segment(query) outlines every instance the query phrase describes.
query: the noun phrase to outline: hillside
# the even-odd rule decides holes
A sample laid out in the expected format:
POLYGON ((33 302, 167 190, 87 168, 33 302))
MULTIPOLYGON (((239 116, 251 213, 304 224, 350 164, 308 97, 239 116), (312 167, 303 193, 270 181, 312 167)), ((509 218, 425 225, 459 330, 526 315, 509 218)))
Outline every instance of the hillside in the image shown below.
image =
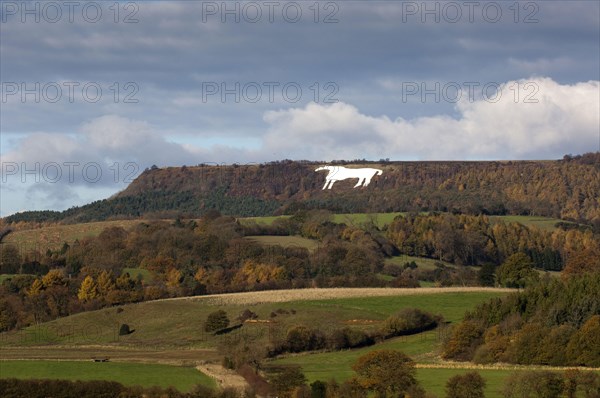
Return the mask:
POLYGON ((113 218, 136 218, 145 217, 174 218, 179 215, 197 217, 213 209, 229 215, 250 217, 293 213, 300 208, 316 208, 327 209, 337 213, 358 213, 416 211, 447 211, 471 214, 518 215, 546 216, 579 221, 600 221, 600 203, 597 196, 600 191, 600 153, 555 161, 425 162, 337 162, 351 168, 371 167, 383 170, 382 176, 375 176, 367 187, 353 189, 356 179, 340 181, 330 190, 322 190, 327 172, 314 172, 315 168, 324 163, 287 161, 244 165, 204 165, 147 169, 123 191, 111 198, 61 212, 26 212, 7 217, 6 222, 29 221, 56 221, 75 222, 98 221, 113 218))

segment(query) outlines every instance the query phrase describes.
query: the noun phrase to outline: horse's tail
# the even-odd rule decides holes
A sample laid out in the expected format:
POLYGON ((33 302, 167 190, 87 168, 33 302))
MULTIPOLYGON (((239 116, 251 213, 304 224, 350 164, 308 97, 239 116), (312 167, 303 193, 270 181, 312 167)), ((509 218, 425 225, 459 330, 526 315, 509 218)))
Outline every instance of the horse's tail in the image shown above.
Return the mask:
POLYGON ((378 175, 382 175, 382 170, 378 169, 377 170, 375 174, 378 175))

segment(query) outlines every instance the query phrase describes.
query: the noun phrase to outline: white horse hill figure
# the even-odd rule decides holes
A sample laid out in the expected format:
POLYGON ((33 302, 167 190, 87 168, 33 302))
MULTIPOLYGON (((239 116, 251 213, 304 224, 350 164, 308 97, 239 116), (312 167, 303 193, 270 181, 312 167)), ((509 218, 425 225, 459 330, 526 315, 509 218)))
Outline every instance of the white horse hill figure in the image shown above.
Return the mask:
POLYGON ((322 166, 315 169, 316 172, 326 170, 329 172, 326 178, 325 184, 322 189, 331 189, 334 183, 341 180, 358 178, 358 183, 353 187, 356 188, 362 185, 364 187, 368 186, 372 178, 376 175, 380 175, 384 172, 380 169, 368 168, 361 168, 353 169, 340 166, 322 166))

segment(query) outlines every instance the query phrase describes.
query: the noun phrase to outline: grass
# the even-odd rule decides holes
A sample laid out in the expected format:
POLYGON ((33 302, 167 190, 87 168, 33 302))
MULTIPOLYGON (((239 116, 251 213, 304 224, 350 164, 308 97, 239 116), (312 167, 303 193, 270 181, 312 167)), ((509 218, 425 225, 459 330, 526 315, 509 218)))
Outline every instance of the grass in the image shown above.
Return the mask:
POLYGON ((389 224, 398 216, 407 214, 402 212, 395 212, 391 213, 358 213, 336 214, 333 215, 333 222, 338 223, 344 223, 348 225, 358 225, 372 222, 372 223, 381 228, 389 224))
MULTIPOLYGON (((224 336, 215 336, 203 332, 203 324, 208 314, 218 309, 224 309, 233 321, 246 307, 257 313, 261 320, 270 322, 246 324, 234 333, 247 333, 257 336, 258 341, 265 344, 277 333, 284 334, 290 326, 302 324, 322 328, 325 332, 345 326, 352 320, 380 321, 403 307, 416 307, 434 313, 440 313, 449 321, 459 320, 465 311, 490 298, 502 296, 506 292, 480 292, 445 293, 376 297, 360 297, 320 300, 273 302, 223 304, 216 300, 208 298, 154 301, 122 306, 120 310, 116 308, 106 308, 98 311, 86 312, 62 318, 37 326, 32 326, 18 332, 0 334, 0 344, 8 347, 23 346, 58 345, 83 346, 92 344, 116 347, 147 348, 213 348, 224 336), (135 332, 125 336, 119 336, 118 331, 121 323, 127 323, 135 332), (271 318, 270 313, 284 310, 290 312, 271 318)), ((357 326, 367 330, 375 326, 369 323, 357 326)))
POLYGON ((21 275, 22 276, 27 275, 31 275, 29 274, 0 274, 0 284, 2 284, 5 280, 13 278, 13 277, 21 275))
POLYGON ((291 216, 284 215, 282 216, 272 216, 254 217, 250 217, 238 218, 238 221, 243 224, 249 224, 253 222, 255 222, 259 224, 272 225, 274 221, 278 219, 288 218, 291 216))
POLYGON ((47 249, 56 250, 60 249, 65 242, 71 244, 76 240, 80 240, 86 237, 93 237, 97 236, 105 229, 111 227, 121 227, 127 229, 136 224, 142 222, 139 220, 119 220, 117 221, 109 221, 75 224, 69 224, 63 225, 59 224, 12 232, 4 238, 3 243, 12 244, 16 246, 23 251, 35 250, 44 253, 47 249))
POLYGON ((417 257, 405 255, 401 255, 399 256, 395 256, 384 260, 387 263, 402 266, 406 263, 409 263, 413 261, 416 263, 419 269, 429 270, 433 270, 437 268, 435 264, 437 263, 441 263, 445 266, 454 268, 457 265, 450 263, 434 259, 421 257, 417 257))
MULTIPOLYGON (((417 378, 426 391, 434 394, 438 397, 445 397, 445 385, 448 379, 454 376, 472 371, 468 369, 437 369, 421 368, 417 370, 417 378)), ((486 380, 485 398, 503 398, 501 392, 504 385, 505 381, 513 371, 509 370, 494 369, 494 370, 481 369, 476 371, 486 380)))
POLYGON ((243 239, 251 240, 265 246, 274 246, 278 245, 286 248, 293 247, 305 248, 311 251, 315 250, 319 246, 320 242, 312 239, 309 239, 298 236, 277 236, 268 235, 264 236, 247 236, 243 239))
POLYGON ((167 365, 111 362, 99 363, 78 361, 12 360, 10 361, 0 361, 0 377, 5 378, 34 379, 65 379, 86 381, 91 380, 102 380, 115 381, 128 386, 139 385, 145 387, 159 386, 164 388, 171 386, 181 391, 190 391, 195 385, 200 384, 210 387, 216 387, 216 381, 192 367, 184 367, 167 365))
MULTIPOLYGON (((282 339, 292 325, 307 325, 318 328, 327 333, 345 326, 372 331, 389 315, 407 307, 415 307, 436 314, 442 314, 447 321, 458 322, 466 311, 491 298, 508 294, 500 291, 461 292, 425 293, 417 295, 369 296, 328 299, 316 299, 275 302, 244 300, 231 304, 209 297, 152 301, 83 313, 59 319, 15 333, 0 333, 1 347, 16 355, 22 350, 35 354, 34 358, 56 358, 66 347, 72 356, 79 350, 85 351, 92 347, 101 347, 107 351, 121 349, 120 355, 131 355, 143 362, 157 361, 156 357, 143 358, 142 350, 152 347, 155 356, 157 352, 170 352, 169 356, 177 358, 177 352, 186 353, 192 348, 214 348, 227 337, 203 333, 203 322, 209 313, 223 308, 232 320, 247 307, 257 313, 263 322, 248 323, 233 333, 242 333, 256 337, 255 344, 265 345, 274 339, 282 339), (136 331, 126 336, 118 336, 118 328, 121 323, 128 323, 136 331), (270 317, 273 312, 278 313, 276 317, 270 317)), ((189 390, 194 384, 207 382, 203 375, 191 368, 157 365, 144 365, 116 362, 102 363, 40 360, 2 362, 2 377, 68 377, 72 379, 88 380, 92 378, 118 381, 127 384, 173 386, 182 390, 189 390)), ((336 379, 340 381, 353 376, 351 366, 358 357, 371 350, 384 348, 402 350, 420 363, 435 363, 444 328, 420 334, 396 338, 374 346, 361 349, 293 356, 276 360, 273 364, 292 364, 301 365, 309 381, 336 379)), ((433 392, 443 376, 461 372, 453 369, 443 374, 435 369, 419 369, 419 378, 431 378, 433 392)), ((270 292, 274 299, 283 292, 270 292)), ((116 353, 107 355, 117 359, 116 353)))
MULTIPOLYGON (((447 329, 442 327, 435 330, 415 335, 399 337, 374 346, 352 350, 294 355, 272 361, 272 365, 299 365, 309 381, 335 379, 339 382, 351 378, 354 374, 352 367, 359 357, 373 350, 386 349, 400 350, 410 356, 419 364, 436 363, 439 350, 447 329)), ((365 309, 369 310, 373 319, 382 319, 384 315, 393 312, 402 306, 419 308, 430 312, 443 314, 446 320, 456 322, 462 319, 466 310, 470 309, 491 296, 486 293, 475 293, 471 294, 444 294, 437 297, 433 295, 426 296, 389 297, 347 299, 343 300, 343 305, 352 308, 359 312, 365 309)), ((417 377, 427 391, 436 394, 439 398, 445 395, 444 389, 447 379, 457 374, 467 373, 468 369, 438 369, 420 368, 417 372, 417 377)), ((487 379, 486 398, 500 398, 500 390, 511 371, 505 370, 480 370, 481 375, 487 379)))

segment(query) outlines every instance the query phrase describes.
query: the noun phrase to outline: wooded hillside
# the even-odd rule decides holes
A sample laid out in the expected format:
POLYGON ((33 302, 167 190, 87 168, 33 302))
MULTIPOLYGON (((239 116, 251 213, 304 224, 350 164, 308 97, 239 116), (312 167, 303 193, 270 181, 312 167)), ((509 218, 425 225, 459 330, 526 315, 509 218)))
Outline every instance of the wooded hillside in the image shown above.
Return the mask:
POLYGON ((82 222, 121 217, 153 217, 200 216, 212 208, 232 216, 260 216, 276 214, 292 214, 299 209, 321 208, 336 212, 442 211, 471 214, 504 214, 550 216, 574 221, 591 222, 600 220, 600 153, 592 153, 581 156, 568 156, 556 161, 448 162, 336 162, 349 168, 369 167, 383 169, 383 175, 375 176, 368 187, 352 189, 357 179, 336 182, 332 190, 322 190, 327 173, 313 170, 324 163, 287 161, 244 165, 204 165, 147 169, 126 189, 114 197, 62 212, 25 212, 8 217, 5 221, 53 221, 82 222))

